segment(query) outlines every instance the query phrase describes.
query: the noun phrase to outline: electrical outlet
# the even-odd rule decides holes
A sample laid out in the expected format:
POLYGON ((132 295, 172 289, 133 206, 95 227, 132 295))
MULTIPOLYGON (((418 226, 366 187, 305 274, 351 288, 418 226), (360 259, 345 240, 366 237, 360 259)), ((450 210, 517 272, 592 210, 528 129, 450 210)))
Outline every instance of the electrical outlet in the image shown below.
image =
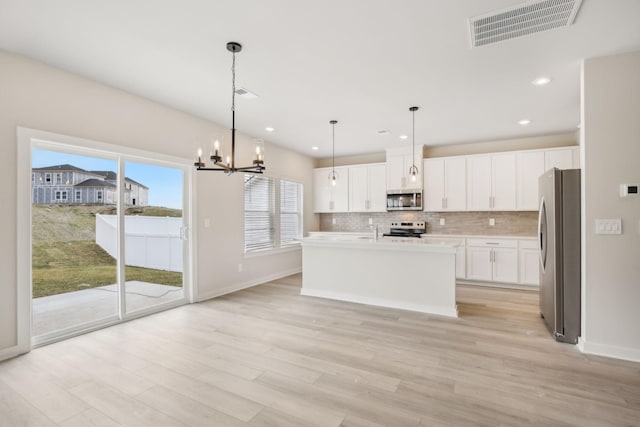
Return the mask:
POLYGON ((336 225, 337 221, 336 222, 336 218, 332 218, 332 225, 336 225))
POLYGON ((206 228, 210 228, 211 222, 210 224, 210 220, 209 218, 205 218, 204 221, 204 227, 206 228))
POLYGON ((243 265, 244 264, 240 263, 238 265, 238 272, 243 272, 243 265))
POLYGON ((489 221, 489 225, 491 226, 495 226, 495 220, 494 218, 490 218, 489 221))
POLYGON ((446 221, 445 222, 445 218, 440 218, 439 223, 442 226, 444 226, 446 221))

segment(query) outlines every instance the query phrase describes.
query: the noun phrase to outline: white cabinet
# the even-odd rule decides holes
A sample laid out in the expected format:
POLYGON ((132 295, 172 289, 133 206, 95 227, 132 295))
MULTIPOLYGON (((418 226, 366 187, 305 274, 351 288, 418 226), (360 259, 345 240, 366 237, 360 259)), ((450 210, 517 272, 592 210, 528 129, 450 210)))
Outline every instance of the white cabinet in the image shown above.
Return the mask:
POLYGON ((466 251, 467 265, 466 278, 470 280, 490 281, 494 282, 517 283, 518 277, 518 258, 517 241, 504 239, 468 239, 466 251))
POLYGON ((464 211, 466 208, 466 161, 464 157, 452 157, 450 158, 440 158, 426 159, 423 166, 424 174, 424 189, 425 211, 464 211))
POLYGON ((545 159, 544 172, 554 167, 560 169, 570 169, 579 167, 579 147, 572 147, 570 148, 566 148, 549 150, 545 150, 545 159))
POLYGON ((519 260, 519 278, 518 283, 528 285, 539 285, 539 255, 537 247, 537 242, 534 238, 527 240, 519 240, 519 248, 518 252, 519 260))
POLYGON ((380 164, 349 166, 349 211, 354 212, 382 212, 386 211, 386 165, 384 163, 380 164))
POLYGON ((331 185, 329 179, 329 175, 333 168, 322 168, 314 169, 313 175, 314 181, 314 212, 318 213, 347 212, 349 208, 349 175, 347 167, 336 167, 335 170, 338 177, 336 186, 331 185))
POLYGON ((520 152, 516 154, 516 168, 517 172, 516 181, 517 188, 516 193, 517 195, 516 206, 517 210, 538 211, 538 180, 545 170, 545 161, 546 153, 542 151, 531 151, 529 152, 520 152))
POLYGON ((412 189, 422 189, 423 179, 422 180, 423 154, 423 145, 415 146, 415 155, 413 155, 413 147, 405 147, 397 149, 386 149, 386 170, 387 190, 412 189), (415 164, 419 171, 415 181, 412 181, 409 175, 410 167, 415 164))
POLYGON ((514 153, 503 153, 494 155, 470 156, 466 159, 467 197, 467 210, 514 210, 516 206, 516 162, 514 153))
POLYGON ((466 248, 464 244, 460 245, 462 246, 457 247, 456 252, 456 279, 466 279, 466 248))

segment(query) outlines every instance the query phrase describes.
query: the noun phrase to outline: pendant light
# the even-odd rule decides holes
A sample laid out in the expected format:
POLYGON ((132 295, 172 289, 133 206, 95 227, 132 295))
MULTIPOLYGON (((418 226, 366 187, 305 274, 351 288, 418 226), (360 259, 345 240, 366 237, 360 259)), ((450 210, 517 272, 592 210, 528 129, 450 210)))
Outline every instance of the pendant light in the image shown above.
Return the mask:
POLYGON ((207 167, 202 158, 203 154, 201 149, 198 149, 197 160, 194 164, 197 170, 218 171, 226 172, 229 175, 235 172, 241 172, 262 174, 265 169, 264 162, 264 144, 262 140, 255 140, 255 152, 256 156, 252 166, 236 167, 235 154, 235 136, 236 132, 235 125, 235 97, 236 93, 235 78, 235 55, 242 50, 242 44, 235 42, 228 42, 226 46, 227 50, 232 53, 232 103, 231 107, 232 113, 231 146, 231 155, 226 156, 225 163, 223 160, 222 152, 219 141, 215 141, 213 149, 210 155, 210 159, 213 163, 214 167, 207 167))
POLYGON ((413 146, 412 154, 413 152, 412 159, 412 165, 409 170, 409 175, 412 182, 416 182, 417 178, 419 174, 419 170, 415 163, 415 112, 420 108, 416 106, 408 108, 412 113, 412 148, 413 146))
POLYGON ((332 126, 332 170, 328 176, 331 186, 336 186, 337 182, 338 176, 335 170, 335 126, 338 122, 335 120, 331 120, 330 123, 332 126))

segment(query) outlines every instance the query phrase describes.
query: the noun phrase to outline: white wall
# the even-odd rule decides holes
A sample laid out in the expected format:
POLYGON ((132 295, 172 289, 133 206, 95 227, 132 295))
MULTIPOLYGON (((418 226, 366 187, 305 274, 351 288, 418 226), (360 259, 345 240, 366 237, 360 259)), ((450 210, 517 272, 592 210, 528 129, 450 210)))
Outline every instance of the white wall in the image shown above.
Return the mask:
MULTIPOLYGON (((17 167, 16 126, 26 127, 185 158, 192 158, 197 142, 208 143, 214 137, 221 138, 229 130, 213 123, 20 56, 0 50, 0 179, 4 184, 2 190, 3 202, 0 208, 0 222, 3 226, 0 242, 0 359, 17 343, 16 308, 16 291, 18 286, 29 286, 29 283, 17 283, 16 234, 17 167)), ((224 174, 199 172, 195 181, 195 227, 199 227, 195 275, 199 282, 197 297, 217 294, 227 290, 299 269, 301 265, 300 253, 292 252, 244 260, 242 249, 243 228, 242 223, 242 175, 228 177, 224 174), (204 218, 212 219, 212 228, 204 229, 201 225, 204 218), (238 273, 238 262, 244 263, 244 273, 238 273)), ((311 191, 313 162, 311 158, 267 144, 266 160, 268 172, 302 182, 307 193, 311 191)), ((309 196, 305 202, 304 231, 317 230, 317 221, 309 196)), ((237 140, 240 146, 249 147, 250 138, 240 133, 237 140)), ((253 154, 248 148, 240 153, 248 158, 253 154)))
POLYGON ((583 350, 587 352, 640 361, 640 198, 626 199, 619 198, 619 183, 640 183, 640 52, 584 60, 583 66, 582 87, 582 124, 583 212, 583 350), (595 218, 609 219, 622 218, 623 235, 595 235, 595 218))

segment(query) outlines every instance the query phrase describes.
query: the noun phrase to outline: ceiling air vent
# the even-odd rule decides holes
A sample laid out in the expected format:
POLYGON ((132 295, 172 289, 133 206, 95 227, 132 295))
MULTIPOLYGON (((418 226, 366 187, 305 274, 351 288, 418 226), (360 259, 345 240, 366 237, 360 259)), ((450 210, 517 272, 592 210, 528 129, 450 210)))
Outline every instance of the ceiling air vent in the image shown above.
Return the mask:
POLYGON ((549 30, 560 27, 568 26, 572 24, 583 0, 547 0, 527 3, 483 15, 470 18, 470 26, 472 47, 478 47, 549 30))

